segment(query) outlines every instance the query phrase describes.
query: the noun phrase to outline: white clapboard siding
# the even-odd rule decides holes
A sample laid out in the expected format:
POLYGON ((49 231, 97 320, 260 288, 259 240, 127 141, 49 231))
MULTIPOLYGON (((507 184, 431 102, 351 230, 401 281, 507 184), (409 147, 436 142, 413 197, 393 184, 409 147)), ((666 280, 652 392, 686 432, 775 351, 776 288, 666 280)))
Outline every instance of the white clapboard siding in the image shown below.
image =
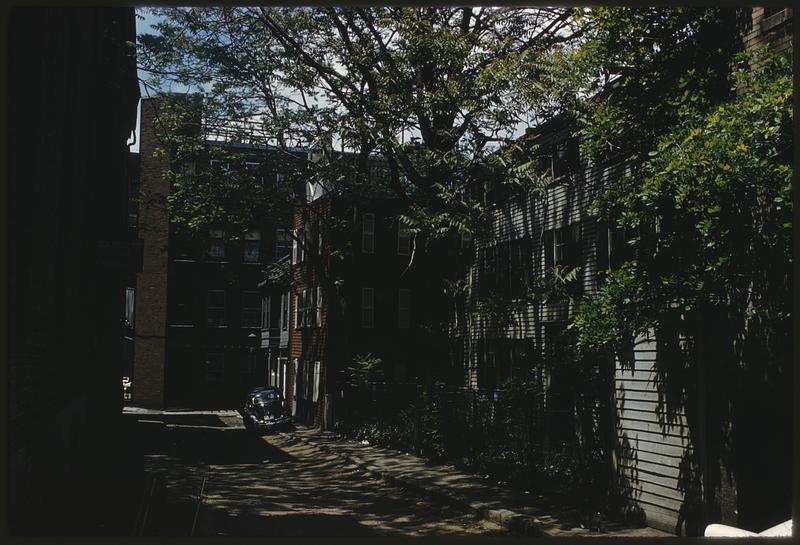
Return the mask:
POLYGON ((617 461, 618 471, 625 482, 624 490, 630 503, 644 511, 649 526, 672 532, 676 530, 679 511, 684 498, 678 487, 681 461, 688 447, 688 433, 684 412, 679 409, 672 415, 673 421, 665 422, 666 417, 659 408, 659 396, 657 386, 657 375, 654 368, 656 357, 656 342, 648 337, 641 337, 635 342, 633 368, 623 367, 617 362, 615 374, 618 448, 617 461))

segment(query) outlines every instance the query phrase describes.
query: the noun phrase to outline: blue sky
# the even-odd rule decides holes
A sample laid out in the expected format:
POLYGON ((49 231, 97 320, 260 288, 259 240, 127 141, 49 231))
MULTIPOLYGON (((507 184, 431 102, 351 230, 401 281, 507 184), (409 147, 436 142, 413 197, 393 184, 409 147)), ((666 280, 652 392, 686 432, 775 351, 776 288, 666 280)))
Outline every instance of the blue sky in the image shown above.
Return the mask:
MULTIPOLYGON (((153 33, 156 31, 151 27, 158 22, 160 18, 149 12, 148 8, 139 7, 135 9, 137 14, 136 25, 136 31, 137 35, 147 33, 153 33), (142 15, 143 19, 138 18, 142 15)), ((136 142, 129 148, 133 152, 139 153, 139 142, 138 137, 140 126, 140 106, 137 110, 136 135, 136 142)), ((140 93, 141 97, 145 98, 153 94, 153 90, 145 88, 140 81, 140 93)), ((147 80, 148 74, 140 70, 138 76, 140 80, 147 80)), ((179 91, 186 90, 176 87, 173 90, 179 91)))

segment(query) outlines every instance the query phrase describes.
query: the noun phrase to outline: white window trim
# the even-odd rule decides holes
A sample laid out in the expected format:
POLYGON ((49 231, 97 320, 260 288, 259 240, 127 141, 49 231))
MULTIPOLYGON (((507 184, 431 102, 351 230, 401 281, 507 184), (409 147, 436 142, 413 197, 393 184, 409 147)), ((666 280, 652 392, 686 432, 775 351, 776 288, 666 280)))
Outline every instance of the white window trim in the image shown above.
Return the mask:
POLYGON ((298 264, 298 249, 299 251, 298 242, 298 232, 295 228, 291 230, 292 246, 292 264, 298 264))
POLYGON ((321 361, 315 361, 313 371, 313 382, 312 401, 317 402, 319 398, 320 389, 321 369, 321 361))

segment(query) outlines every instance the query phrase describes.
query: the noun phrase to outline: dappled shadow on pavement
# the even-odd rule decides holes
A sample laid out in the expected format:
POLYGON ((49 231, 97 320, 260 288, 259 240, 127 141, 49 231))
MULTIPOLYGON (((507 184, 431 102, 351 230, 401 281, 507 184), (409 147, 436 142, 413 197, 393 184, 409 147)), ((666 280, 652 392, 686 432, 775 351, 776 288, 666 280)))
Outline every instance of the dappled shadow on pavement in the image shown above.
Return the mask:
POLYGON ((218 465, 241 464, 258 464, 268 461, 292 461, 293 457, 285 452, 271 445, 258 436, 241 429, 226 430, 226 431, 203 428, 180 427, 169 429, 170 445, 170 454, 188 464, 207 464, 218 465))
POLYGON ((507 535, 506 531, 493 523, 477 520, 470 514, 427 500, 422 500, 367 476, 357 467, 283 434, 261 437, 241 429, 162 425, 162 444, 158 454, 145 456, 146 471, 159 476, 160 484, 153 500, 146 536, 312 537, 367 537, 371 535, 430 536, 507 535), (197 503, 202 491, 202 502, 197 503))

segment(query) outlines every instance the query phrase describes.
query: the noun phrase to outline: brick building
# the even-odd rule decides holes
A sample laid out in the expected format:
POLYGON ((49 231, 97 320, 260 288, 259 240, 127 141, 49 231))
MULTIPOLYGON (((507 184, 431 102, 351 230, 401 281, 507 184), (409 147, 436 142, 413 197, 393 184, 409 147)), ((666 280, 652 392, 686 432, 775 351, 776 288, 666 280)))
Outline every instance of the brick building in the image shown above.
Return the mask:
POLYGON ((8 434, 8 522, 11 535, 85 535, 102 524, 120 486, 122 404, 121 383, 124 354, 124 314, 125 290, 140 264, 137 243, 127 225, 129 163, 127 143, 135 127, 138 92, 134 54, 129 45, 135 40, 134 8, 15 8, 8 13, 9 88, 8 207, 0 216, 8 219, 8 301, 8 359, 8 421, 4 428, 8 434))
MULTIPOLYGON (((264 383, 265 363, 258 357, 261 305, 257 287, 263 265, 273 260, 280 247, 276 242, 287 233, 280 218, 265 217, 259 220, 239 239, 221 229, 210 229, 208 233, 189 233, 180 230, 170 220, 166 202, 170 187, 163 173, 170 165, 168 156, 154 153, 161 145, 157 131, 160 99, 142 100, 140 154, 139 152, 141 200, 139 228, 144 244, 143 270, 138 276, 136 290, 136 318, 132 404, 137 406, 160 407, 237 407, 247 389, 264 383)), ((262 183, 274 185, 283 183, 286 164, 275 151, 239 142, 207 138, 206 152, 194 162, 194 168, 221 177, 230 175, 238 169, 251 169, 262 183), (244 158, 241 163, 232 164, 212 158, 211 149, 217 145, 244 158)))
POLYGON ((450 312, 444 294, 442 279, 453 275, 458 255, 464 255, 451 240, 433 243, 414 239, 397 220, 403 209, 397 200, 387 197, 346 197, 326 191, 322 184, 307 183, 303 191, 305 201, 293 214, 291 259, 285 258, 269 269, 260 284, 263 297, 262 347, 269 363, 268 383, 282 388, 296 418, 308 423, 330 428, 336 418, 336 410, 344 394, 342 381, 346 379, 346 370, 357 357, 369 355, 380 359, 387 381, 399 384, 411 384, 453 377, 453 369, 443 329, 437 335, 436 328, 445 325, 450 312))

